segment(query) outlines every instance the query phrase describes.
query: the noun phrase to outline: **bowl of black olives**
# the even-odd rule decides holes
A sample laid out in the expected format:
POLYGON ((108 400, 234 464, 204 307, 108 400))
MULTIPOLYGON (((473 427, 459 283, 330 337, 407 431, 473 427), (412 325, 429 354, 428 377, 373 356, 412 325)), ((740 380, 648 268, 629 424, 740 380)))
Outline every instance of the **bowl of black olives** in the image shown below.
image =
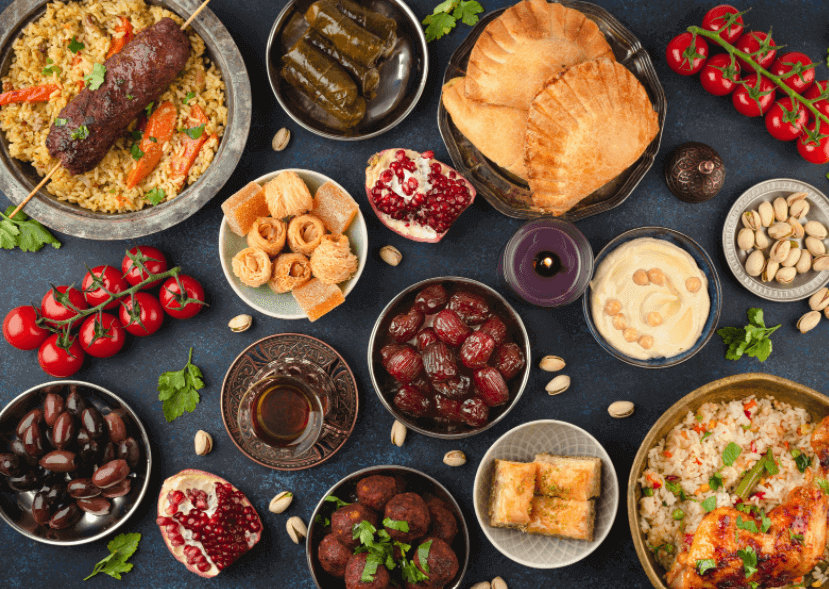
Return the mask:
POLYGON ((147 491, 151 466, 151 452, 147 432, 132 409, 120 397, 97 385, 79 381, 66 380, 46 383, 25 391, 8 404, 0 413, 0 517, 17 531, 33 540, 54 545, 75 545, 95 541, 114 532, 137 508, 147 491))

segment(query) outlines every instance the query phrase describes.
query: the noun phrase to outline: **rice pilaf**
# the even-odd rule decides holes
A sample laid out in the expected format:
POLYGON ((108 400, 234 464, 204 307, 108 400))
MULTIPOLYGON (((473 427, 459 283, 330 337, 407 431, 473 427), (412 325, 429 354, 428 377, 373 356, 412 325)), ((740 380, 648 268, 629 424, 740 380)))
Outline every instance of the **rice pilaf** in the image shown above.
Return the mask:
MULTIPOLYGON (((31 163, 42 177, 59 161, 51 158, 45 145, 50 126, 61 110, 82 88, 84 76, 92 72, 94 65, 104 63, 112 41, 125 33, 117 29, 120 17, 128 17, 136 33, 167 17, 182 25, 183 19, 163 7, 147 5, 143 0, 84 0, 76 2, 53 2, 47 5, 45 14, 24 29, 13 45, 14 57, 8 75, 2 78, 3 91, 52 84, 61 85, 48 102, 10 104, 0 108, 0 131, 4 132, 11 156, 31 163), (69 49, 74 38, 76 53, 69 49), (84 45, 79 51, 77 43, 84 45)), ((59 199, 97 212, 116 213, 136 211, 150 205, 145 195, 154 189, 164 190, 164 200, 173 199, 186 185, 195 181, 212 162, 226 125, 225 84, 215 63, 205 67, 203 38, 188 29, 191 51, 185 68, 156 103, 171 101, 177 109, 176 129, 186 129, 194 127, 193 109, 198 104, 208 119, 203 131, 208 137, 189 171, 183 187, 171 173, 173 161, 183 154, 187 137, 183 132, 175 133, 164 149, 164 155, 153 171, 136 188, 126 188, 125 178, 136 162, 131 151, 136 140, 130 134, 137 124, 132 122, 123 138, 118 139, 98 166, 89 172, 73 176, 61 167, 47 185, 47 190, 59 199)))

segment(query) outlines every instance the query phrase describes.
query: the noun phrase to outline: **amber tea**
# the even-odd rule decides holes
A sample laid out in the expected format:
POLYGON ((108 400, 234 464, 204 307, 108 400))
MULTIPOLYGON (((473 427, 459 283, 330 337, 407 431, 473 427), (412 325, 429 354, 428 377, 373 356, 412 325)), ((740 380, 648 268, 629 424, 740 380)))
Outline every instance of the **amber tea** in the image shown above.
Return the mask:
POLYGON ((269 445, 277 447, 286 447, 295 445, 312 426, 313 418, 313 413, 317 412, 316 406, 312 403, 308 393, 292 382, 282 381, 276 381, 256 395, 252 402, 251 411, 253 429, 256 436, 269 445))

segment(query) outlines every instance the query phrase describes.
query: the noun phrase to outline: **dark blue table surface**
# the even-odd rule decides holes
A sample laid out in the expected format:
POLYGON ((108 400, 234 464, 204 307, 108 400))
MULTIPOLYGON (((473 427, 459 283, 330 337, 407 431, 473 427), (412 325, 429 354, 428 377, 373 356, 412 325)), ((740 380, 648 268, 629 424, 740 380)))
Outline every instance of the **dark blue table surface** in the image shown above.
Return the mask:
MULTIPOLYGON (((219 195, 183 224, 138 241, 158 247, 207 287, 210 307, 188 322, 169 322, 151 339, 135 340, 114 359, 86 362, 76 378, 106 386, 129 401, 143 420, 153 441, 155 462, 151 488, 138 512, 120 531, 142 532, 143 539, 132 561, 136 567, 120 583, 102 574, 84 584, 81 580, 106 553, 106 540, 68 549, 35 543, 0 524, 0 587, 197 587, 313 587, 302 546, 293 545, 285 531, 286 517, 295 514, 306 520, 324 492, 349 472, 375 464, 402 464, 422 470, 444 483, 460 502, 469 525, 472 557, 463 586, 501 575, 512 587, 649 587, 630 538, 624 491, 632 460, 648 429, 671 404, 700 385, 733 374, 763 370, 826 391, 826 354, 829 338, 825 322, 808 335, 800 335, 793 325, 808 308, 804 302, 783 305, 760 301, 737 284, 723 262, 720 240, 722 222, 733 200, 755 183, 774 177, 796 178, 827 190, 826 168, 803 163, 794 146, 771 140, 760 120, 748 120, 737 114, 727 99, 706 95, 696 80, 675 75, 665 66, 664 47, 675 34, 699 21, 713 2, 656 0, 597 0, 641 39, 652 56, 669 101, 661 152, 652 170, 624 206, 578 223, 596 252, 618 233, 644 225, 665 225, 692 236, 713 256, 723 284, 722 325, 743 325, 748 307, 763 306, 769 323, 784 325, 774 336, 775 351, 765 364, 746 358, 737 363, 724 360, 724 349, 718 337, 690 361, 669 370, 648 371, 627 366, 604 352, 587 332, 580 302, 552 312, 512 300, 530 332, 534 365, 545 353, 564 356, 573 385, 565 394, 550 398, 543 389, 549 375, 534 368, 521 402, 499 425, 480 435, 460 441, 443 441, 410 433, 403 449, 389 444, 389 431, 393 421, 371 388, 365 357, 370 330, 383 306, 406 285, 437 275, 461 275, 496 285, 495 263, 503 246, 522 223, 498 213, 480 197, 439 245, 419 244, 400 238, 378 223, 363 195, 364 162, 375 152, 392 146, 434 151, 439 159, 450 162, 435 123, 442 76, 450 55, 470 29, 464 26, 430 46, 429 87, 408 119, 384 136, 355 144, 320 139, 294 124, 278 107, 267 82, 264 63, 266 36, 283 3, 248 0, 213 0, 210 6, 235 38, 249 70, 254 100, 253 127, 240 165, 219 195), (250 180, 272 170, 291 167, 311 168, 340 181, 360 201, 369 230, 370 252, 364 274, 345 304, 316 323, 275 320, 248 309, 231 290, 220 269, 217 246, 222 201, 250 180), (472 509, 472 485, 477 464, 489 446, 508 429, 538 417, 569 421, 593 433, 611 454, 623 492, 615 524, 607 540, 586 560, 561 570, 536 571, 509 561, 488 544, 472 509), (262 337, 279 332, 298 332, 321 338, 340 352, 354 371, 360 390, 360 411, 355 431, 339 454, 321 467, 296 473, 278 473, 255 464, 239 453, 224 431, 219 408, 220 388, 226 369, 241 350, 262 337), (183 468, 209 470, 232 481, 251 498, 266 525, 262 540, 249 555, 211 581, 202 581, 169 556, 155 524, 156 496, 162 480, 183 468), (682 204, 669 193, 661 173, 667 152, 689 139, 708 143, 721 153, 728 171, 725 189, 713 200, 701 205, 682 204), (183 367, 189 346, 205 374, 206 387, 196 411, 166 424, 156 392, 158 374, 183 367), (270 499, 279 491, 292 490, 297 497, 287 514, 273 515, 267 508, 270 499), (214 436, 215 450, 204 458, 193 454, 193 436, 199 428, 214 436), (622 398, 636 403, 636 414, 622 421, 608 417, 607 405, 622 398), (226 322, 241 312, 254 315, 254 327, 242 334, 232 334, 226 322), (389 243, 403 252, 403 263, 394 269, 380 261, 378 250, 389 243), (292 131, 291 144, 281 154, 271 151, 271 137, 284 125, 292 131), (452 469, 441 462, 444 452, 461 448, 470 459, 464 467, 452 469)), ((59 234, 64 247, 32 253, 0 250, 0 311, 41 299, 49 284, 80 283, 87 265, 118 264, 128 243, 86 241, 59 234)), ((823 62, 829 45, 829 5, 819 0, 757 0, 746 19, 756 29, 774 28, 774 39, 823 62)), ((19 352, 0 342, 0 401, 3 405, 24 390, 50 379, 37 366, 36 353, 19 352)), ((411 7, 420 19, 434 8, 430 0, 414 0, 411 7)), ((511 4, 511 0, 482 0, 487 11, 511 4)), ((818 66, 819 80, 827 77, 826 65, 818 66)))

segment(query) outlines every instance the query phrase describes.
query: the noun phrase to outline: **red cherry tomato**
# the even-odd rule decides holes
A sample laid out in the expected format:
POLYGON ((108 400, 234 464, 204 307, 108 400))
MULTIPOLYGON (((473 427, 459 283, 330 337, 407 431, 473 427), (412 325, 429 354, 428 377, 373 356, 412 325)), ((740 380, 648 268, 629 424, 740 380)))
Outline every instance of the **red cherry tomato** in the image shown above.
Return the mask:
POLYGON ((803 95, 809 100, 815 100, 821 97, 822 95, 828 97, 814 103, 813 106, 823 114, 829 117, 829 91, 827 91, 827 87, 829 87, 829 81, 818 81, 808 88, 803 95))
POLYGON ((205 292, 199 282, 193 277, 186 275, 180 275, 176 277, 171 277, 162 285, 159 296, 161 304, 169 316, 178 319, 187 319, 192 317, 200 311, 205 301, 205 292))
POLYGON ((20 306, 11 310, 5 317, 3 323, 3 335, 7 342, 17 349, 26 350, 32 350, 38 348, 50 332, 37 324, 38 316, 37 310, 31 306, 20 306))
POLYGON ((38 355, 38 360, 42 370, 51 376, 58 378, 66 378, 76 373, 82 366, 85 355, 77 337, 71 334, 66 335, 55 333, 48 337, 39 348, 38 355))
POLYGON ((708 44, 703 37, 696 36, 695 43, 693 49, 691 46, 693 35, 689 32, 685 32, 673 38, 669 43, 666 50, 666 59, 669 66, 673 71, 681 75, 692 75, 697 73, 702 69, 709 54, 708 44))
POLYGON ((700 74, 700 81, 704 89, 711 94, 718 96, 724 96, 733 92, 740 77, 740 67, 736 62, 732 64, 732 58, 727 54, 717 54, 708 59, 700 74))
MULTIPOLYGON (((156 248, 149 246, 138 246, 129 250, 128 254, 122 259, 121 270, 126 280, 130 285, 134 286, 148 278, 147 273, 142 270, 136 262, 142 263, 148 272, 155 274, 165 272, 168 268, 168 263, 163 253, 156 248)), ((142 290, 153 288, 159 284, 161 280, 157 280, 142 287, 142 290)))
MULTIPOLYGON (((82 284, 82 290, 85 298, 90 307, 94 307, 106 301, 109 297, 108 293, 117 294, 130 288, 118 269, 112 266, 102 265, 94 268, 85 275, 82 284)), ((107 310, 112 309, 118 306, 119 300, 113 300, 103 308, 107 310)))
POLYGON ((734 44, 740 37, 744 30, 744 25, 742 16, 733 17, 726 17, 730 14, 739 15, 739 10, 730 5, 724 4, 715 7, 708 11, 704 17, 702 23, 702 28, 714 32, 720 31, 719 36, 729 43, 734 44), (726 28, 726 18, 733 19, 731 25, 726 28))
MULTIPOLYGON (((57 286, 45 294, 41 303, 41 314, 50 323, 66 320, 76 316, 81 311, 89 308, 82 293, 74 287, 66 286, 57 286), (56 300, 55 295, 55 291, 57 291, 60 300, 56 300)), ((73 320, 72 325, 77 323, 73 320)))
POLYGON ((159 300, 150 294, 141 292, 125 298, 121 303, 119 314, 120 322, 128 332, 136 336, 143 337, 151 335, 159 330, 163 322, 163 312, 159 300))
POLYGON ((813 122, 806 125, 804 132, 800 137, 797 144, 798 151, 803 158, 807 161, 814 164, 824 164, 829 163, 829 134, 824 133, 824 130, 829 131, 826 124, 820 124, 820 122, 813 122))
POLYGON ((736 109, 742 114, 748 117, 755 117, 763 115, 770 109, 774 102, 776 93, 776 85, 766 78, 761 77, 758 86, 758 79, 756 75, 751 75, 744 78, 732 96, 732 101, 736 109))
POLYGON ((780 55, 771 66, 770 73, 783 77, 783 82, 798 93, 802 93, 813 84, 815 77, 815 66, 817 65, 812 63, 809 57, 802 53, 796 52, 791 52, 780 55))
POLYGON ((79 331, 79 340, 84 351, 95 358, 108 358, 119 352, 124 346, 126 339, 126 331, 118 318, 108 313, 90 315, 84 322, 79 331))
MULTIPOLYGON (((766 33, 758 31, 751 31, 742 35, 734 44, 736 48, 745 53, 752 54, 762 50, 763 52, 758 55, 752 55, 753 59, 762 67, 766 69, 774 62, 776 55, 776 49, 771 49, 777 45, 772 38, 766 33)), ((737 60, 744 72, 755 71, 750 65, 738 57, 737 60)))
POLYGON ((768 131, 775 139, 782 141, 792 141, 798 138, 802 133, 804 127, 808 120, 807 111, 799 102, 793 107, 791 98, 786 97, 776 102, 769 110, 765 117, 765 124, 768 131))

